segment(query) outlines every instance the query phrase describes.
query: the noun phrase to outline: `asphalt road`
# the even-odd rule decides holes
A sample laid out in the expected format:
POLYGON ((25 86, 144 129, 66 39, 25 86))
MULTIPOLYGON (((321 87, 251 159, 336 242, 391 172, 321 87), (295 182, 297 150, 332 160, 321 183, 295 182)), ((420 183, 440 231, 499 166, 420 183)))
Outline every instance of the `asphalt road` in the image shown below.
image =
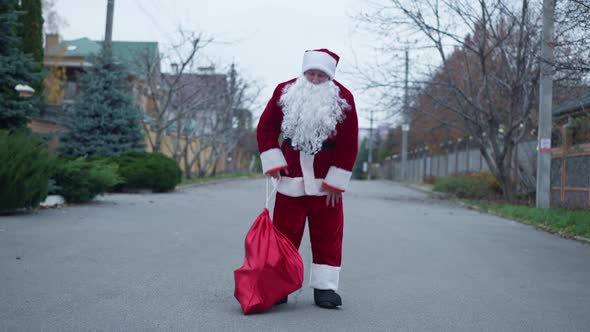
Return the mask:
MULTIPOLYGON (((313 291, 307 286, 290 297, 289 303, 259 315, 243 316, 233 293, 233 270, 242 264, 244 237, 254 219, 264 207, 265 180, 240 180, 177 190, 169 194, 107 195, 90 204, 0 217, 0 331, 590 331, 590 246, 540 231, 528 226, 463 208, 457 204, 432 198, 421 192, 386 182, 353 182, 345 197, 345 239, 340 291, 344 304, 340 310, 327 310, 313 306, 313 291)), ((311 256, 307 237, 300 250, 307 266, 311 256)))

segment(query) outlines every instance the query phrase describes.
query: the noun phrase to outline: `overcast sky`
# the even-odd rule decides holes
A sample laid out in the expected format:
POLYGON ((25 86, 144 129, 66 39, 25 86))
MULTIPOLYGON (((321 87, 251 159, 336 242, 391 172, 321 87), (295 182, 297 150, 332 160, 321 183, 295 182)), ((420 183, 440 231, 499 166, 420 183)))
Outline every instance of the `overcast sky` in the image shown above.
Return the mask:
MULTIPOLYGON (((362 126, 368 126, 367 117, 369 102, 356 87, 351 77, 342 73, 353 69, 354 53, 360 61, 371 57, 370 42, 357 31, 352 16, 365 6, 366 0, 170 0, 115 0, 113 40, 132 41, 159 41, 160 51, 164 52, 180 26, 186 29, 202 32, 214 38, 217 43, 206 48, 206 60, 225 67, 235 60, 246 77, 259 81, 263 89, 260 98, 260 103, 265 103, 270 96, 275 85, 300 74, 302 56, 305 49, 328 48, 341 55, 341 61, 335 78, 351 89, 356 99, 362 126)), ((86 37, 96 40, 104 38, 107 0, 58 0, 56 9, 68 24, 60 30, 65 40, 86 37)), ((254 110, 257 115, 262 111, 254 110)))

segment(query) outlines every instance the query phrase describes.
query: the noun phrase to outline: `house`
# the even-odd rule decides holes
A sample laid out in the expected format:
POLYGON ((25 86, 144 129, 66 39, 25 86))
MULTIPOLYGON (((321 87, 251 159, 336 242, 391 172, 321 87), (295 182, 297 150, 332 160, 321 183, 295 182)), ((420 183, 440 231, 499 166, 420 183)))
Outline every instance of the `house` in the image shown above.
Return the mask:
MULTIPOLYGON (((236 110, 224 113, 223 108, 228 106, 228 75, 215 73, 214 67, 200 68, 198 73, 168 74, 161 72, 158 42, 112 41, 112 56, 128 70, 128 79, 133 97, 144 113, 143 125, 145 130, 146 150, 151 151, 155 145, 159 151, 177 160, 183 169, 189 167, 194 171, 203 171, 198 167, 194 168, 190 162, 195 153, 183 151, 189 157, 183 157, 179 146, 190 146, 190 151, 200 151, 209 133, 221 130, 231 134, 238 127, 251 128, 251 113, 246 110, 236 110), (154 104, 154 97, 159 98, 161 93, 171 86, 167 83, 177 79, 179 83, 175 87, 171 107, 166 111, 168 118, 161 119, 154 104), (193 111, 191 117, 182 121, 172 121, 179 112, 185 112, 187 107, 193 111), (166 133, 159 130, 155 133, 155 118, 167 123, 157 128, 166 128, 166 133), (160 145, 152 144, 156 136, 160 145)), ((62 41, 58 35, 47 35, 44 60, 44 65, 47 72, 45 95, 46 104, 38 116, 33 119, 29 125, 35 133, 55 133, 61 129, 60 125, 62 116, 72 109, 72 105, 80 92, 80 77, 88 67, 92 66, 92 57, 100 52, 103 42, 84 38, 62 41)), ((214 164, 213 171, 224 172, 227 159, 224 154, 214 164)), ((56 134, 50 144, 55 148, 58 144, 58 138, 56 134)), ((211 152, 206 151, 198 155, 206 159, 211 152)), ((174 64, 171 72, 176 72, 174 64)), ((215 151, 220 149, 208 149, 215 151)))
MULTIPOLYGON (((82 38, 71 40, 61 40, 58 34, 47 34, 44 55, 44 67, 48 74, 45 81, 46 88, 44 92, 46 104, 37 117, 32 120, 29 126, 34 132, 43 133, 51 133, 61 129, 60 118, 70 107, 79 93, 79 83, 80 75, 91 65, 91 57, 95 55, 100 51, 103 41, 94 41, 87 38, 82 38)), ((129 71, 129 80, 131 84, 132 92, 143 111, 148 112, 150 108, 150 103, 146 93, 147 63, 153 64, 153 74, 159 73, 159 57, 158 42, 112 41, 112 50, 115 60, 120 61, 129 71)))

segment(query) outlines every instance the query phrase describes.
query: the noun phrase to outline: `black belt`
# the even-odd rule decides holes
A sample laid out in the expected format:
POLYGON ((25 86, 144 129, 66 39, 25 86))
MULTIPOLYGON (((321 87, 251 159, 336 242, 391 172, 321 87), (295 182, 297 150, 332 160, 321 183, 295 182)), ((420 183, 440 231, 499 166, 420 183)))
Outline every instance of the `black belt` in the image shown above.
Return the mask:
MULTIPOLYGON (((321 150, 327 150, 335 148, 336 144, 336 142, 332 141, 324 141, 322 144, 321 150)), ((291 143, 292 143, 290 138, 287 138, 283 140, 283 143, 286 144, 295 150, 299 150, 297 148, 293 147, 291 143)))

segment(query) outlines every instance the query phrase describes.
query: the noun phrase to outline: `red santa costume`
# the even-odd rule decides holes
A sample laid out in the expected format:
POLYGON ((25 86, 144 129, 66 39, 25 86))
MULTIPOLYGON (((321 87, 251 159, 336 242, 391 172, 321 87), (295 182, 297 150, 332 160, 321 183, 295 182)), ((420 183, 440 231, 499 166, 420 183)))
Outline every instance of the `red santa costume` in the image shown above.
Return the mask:
POLYGON ((339 58, 335 53, 325 49, 304 52, 302 73, 312 69, 319 70, 327 74, 331 80, 320 84, 312 84, 304 76, 281 83, 277 86, 260 119, 257 129, 257 138, 264 174, 280 171, 281 176, 278 185, 273 218, 276 228, 289 238, 298 249, 301 242, 307 217, 313 256, 311 269, 310 286, 317 290, 338 290, 341 261, 344 211, 341 198, 335 206, 327 205, 325 188, 342 193, 347 190, 358 149, 358 121, 353 96, 349 90, 333 79, 339 58), (284 139, 279 146, 279 138, 282 134, 284 139))

